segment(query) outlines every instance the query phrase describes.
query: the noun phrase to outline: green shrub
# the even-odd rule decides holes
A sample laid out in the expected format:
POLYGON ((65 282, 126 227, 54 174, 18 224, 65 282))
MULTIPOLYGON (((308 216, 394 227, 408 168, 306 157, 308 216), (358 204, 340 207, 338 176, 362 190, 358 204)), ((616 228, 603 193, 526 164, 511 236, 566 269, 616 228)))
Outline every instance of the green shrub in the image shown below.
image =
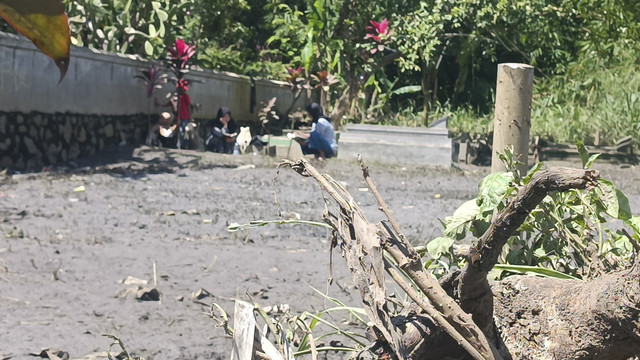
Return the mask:
POLYGON ((593 143, 597 133, 601 144, 612 144, 621 138, 629 135, 633 136, 636 148, 640 137, 640 71, 640 60, 637 56, 640 46, 619 41, 608 45, 612 56, 606 59, 598 57, 595 52, 587 52, 576 62, 570 65, 566 74, 536 82, 532 107, 532 123, 531 134, 559 142, 575 142, 582 139, 585 143, 593 143))
MULTIPOLYGON (((640 216, 632 216, 627 197, 608 180, 600 179, 597 186, 592 189, 550 193, 529 215, 516 234, 509 239, 500 258, 500 265, 494 269, 494 276, 502 277, 511 273, 529 273, 560 278, 573 277, 587 279, 602 273, 621 269, 632 263, 631 259, 636 255, 640 238, 640 216), (629 231, 624 229, 612 230, 605 225, 608 219, 620 219, 629 231)), ((463 240, 470 238, 480 238, 487 230, 496 213, 502 211, 515 197, 520 188, 524 187, 541 167, 540 162, 523 177, 516 171, 501 172, 490 174, 479 183, 477 198, 465 202, 449 217, 445 218, 443 235, 427 243, 426 250, 432 258, 424 263, 438 276, 448 273, 452 267, 461 268, 464 264, 464 257, 460 255, 466 252, 463 240)), ((585 169, 589 168, 598 156, 590 156, 580 142, 578 146, 585 169)), ((517 165, 510 150, 501 156, 509 169, 515 169, 517 165)))
MULTIPOLYGON (((600 145, 611 145, 621 138, 632 135, 636 150, 640 142, 640 59, 636 56, 640 49, 640 45, 621 41, 608 44, 610 56, 606 58, 598 56, 595 51, 588 51, 576 62, 569 65, 568 70, 564 75, 547 78, 537 77, 533 86, 531 137, 537 136, 553 142, 572 143, 581 140, 588 144, 594 144, 597 135, 600 145)), ((447 104, 437 107, 436 112, 450 114, 449 130, 455 135, 468 134, 473 137, 489 134, 492 130, 494 113, 483 114, 468 107, 453 109, 447 104)))

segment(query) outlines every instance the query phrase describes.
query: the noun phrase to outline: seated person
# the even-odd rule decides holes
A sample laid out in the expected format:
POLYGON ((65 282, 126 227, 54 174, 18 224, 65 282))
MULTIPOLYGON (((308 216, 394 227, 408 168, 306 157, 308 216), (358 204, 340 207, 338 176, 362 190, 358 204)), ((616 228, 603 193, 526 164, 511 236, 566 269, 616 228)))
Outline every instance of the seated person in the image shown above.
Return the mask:
POLYGON ((226 107, 221 107, 218 111, 217 116, 212 125, 211 133, 205 143, 207 150, 215 152, 232 154, 236 140, 237 132, 238 128, 235 122, 231 117, 231 111, 226 107))
POLYGON ((173 148, 177 147, 177 140, 176 133, 177 125, 174 121, 174 116, 168 112, 162 112, 158 123, 152 126, 149 130, 149 134, 147 140, 147 145, 158 145, 162 147, 173 148))
POLYGON ((334 156, 337 152, 338 146, 335 137, 334 127, 329 118, 323 115, 323 111, 320 105, 316 103, 312 103, 305 108, 312 120, 311 132, 309 134, 297 132, 294 134, 296 139, 301 145, 302 150, 304 154, 313 154, 320 160, 334 156))

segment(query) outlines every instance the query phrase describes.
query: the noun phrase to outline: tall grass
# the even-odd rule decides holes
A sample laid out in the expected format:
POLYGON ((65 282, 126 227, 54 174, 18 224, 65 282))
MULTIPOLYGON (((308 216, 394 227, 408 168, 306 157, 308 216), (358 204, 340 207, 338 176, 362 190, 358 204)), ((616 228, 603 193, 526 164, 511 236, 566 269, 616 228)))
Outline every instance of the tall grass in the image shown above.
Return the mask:
MULTIPOLYGON (((601 145, 611 145, 625 136, 632 136, 635 149, 640 146, 640 56, 640 44, 618 41, 606 45, 606 56, 584 47, 582 56, 575 62, 568 65, 566 74, 549 78, 535 78, 531 119, 532 117, 531 136, 538 136, 549 141, 568 143, 572 144, 579 140, 587 144, 594 144, 597 137, 601 145)), ((453 135, 469 134, 473 137, 487 135, 492 131, 494 113, 482 114, 469 107, 454 108, 446 103, 435 105, 429 117, 436 119, 446 115, 450 115, 449 128, 453 135)), ((421 126, 423 119, 423 114, 412 107, 378 120, 384 125, 421 126)))
POLYGON ((588 51, 576 62, 570 65, 566 74, 536 82, 532 107, 532 134, 560 142, 575 143, 578 139, 588 143, 593 143, 598 133, 601 144, 612 144, 621 138, 629 135, 633 136, 636 147, 640 138, 640 59, 637 55, 640 48, 637 44, 628 44, 621 42, 608 44, 611 56, 606 58, 597 56, 595 52, 588 51))
MULTIPOLYGON (((480 114, 472 108, 468 107, 454 109, 448 102, 443 104, 437 103, 433 106, 429 114, 429 121, 431 123, 444 117, 449 116, 448 129, 455 135, 465 133, 473 135, 480 134, 486 134, 491 131, 492 122, 493 116, 480 114)), ((399 111, 386 113, 382 116, 375 118, 375 123, 381 125, 388 125, 410 127, 424 127, 424 112, 416 110, 414 106, 409 106, 399 111)))
MULTIPOLYGON (((615 42, 607 45, 609 49, 609 56, 599 56, 593 51, 584 50, 584 55, 577 61, 569 65, 566 74, 549 78, 536 78, 532 103, 532 113, 531 136, 538 136, 549 141, 573 143, 579 140, 592 145, 598 136, 601 145, 611 145, 623 137, 631 135, 637 150, 640 139, 640 59, 637 55, 640 51, 640 45, 621 42, 615 42)), ((455 135, 466 133, 471 135, 488 134, 493 128, 493 114, 480 114, 468 108, 451 110, 450 130, 455 135)))
POLYGON ((474 138, 478 136, 485 136, 493 130, 493 114, 482 114, 475 110, 469 107, 463 107, 453 110, 446 104, 440 108, 442 112, 447 112, 450 117, 448 128, 454 137, 463 134, 467 134, 474 138))

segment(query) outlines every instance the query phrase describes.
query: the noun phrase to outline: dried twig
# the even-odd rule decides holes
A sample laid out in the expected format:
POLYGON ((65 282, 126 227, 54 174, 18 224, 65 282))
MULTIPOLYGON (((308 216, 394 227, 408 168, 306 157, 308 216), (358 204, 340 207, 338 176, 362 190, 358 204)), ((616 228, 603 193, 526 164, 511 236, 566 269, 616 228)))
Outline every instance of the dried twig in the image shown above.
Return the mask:
POLYGON ((434 322, 440 326, 446 332, 455 339, 457 340, 461 347, 471 355, 474 359, 484 359, 484 357, 472 346, 470 342, 461 335, 444 317, 439 311, 434 308, 432 304, 425 300, 424 295, 420 293, 410 286, 403 276, 389 261, 385 259, 385 270, 389 273, 392 278, 425 313, 432 318, 434 322))
MULTIPOLYGON (((459 343, 471 355, 477 359, 492 359, 497 354, 492 354, 492 350, 485 336, 472 319, 470 315, 464 312, 460 307, 446 292, 435 279, 428 274, 414 248, 407 242, 390 210, 380 195, 370 176, 370 172, 363 159, 359 157, 364 178, 383 212, 389 220, 392 229, 387 228, 388 237, 385 248, 398 264, 416 284, 422 292, 429 300, 439 315, 435 315, 434 321, 459 343)), ((435 311, 429 311, 411 296, 413 300, 430 315, 435 311)), ((403 284, 398 284, 404 288, 403 284)))
POLYGON ((345 259, 350 269, 355 285, 359 289, 367 315, 384 338, 390 345, 398 359, 406 358, 404 346, 401 336, 392 321, 388 311, 384 279, 384 269, 383 256, 378 228, 367 221, 365 216, 345 189, 328 176, 320 174, 316 169, 303 159, 296 162, 287 161, 283 163, 304 176, 312 176, 329 196, 335 200, 339 207, 339 213, 337 217, 325 212, 324 218, 334 229, 343 241, 340 245, 345 259))
MULTIPOLYGON (((430 306, 421 294, 414 291, 410 294, 427 312, 433 314, 434 321, 444 329, 475 359, 493 359, 500 356, 493 354, 490 346, 484 335, 473 322, 470 315, 463 312, 457 304, 424 269, 419 257, 411 245, 400 235, 399 226, 388 209, 370 178, 366 166, 361 162, 366 181, 392 224, 393 230, 377 227, 367 221, 365 216, 347 192, 327 175, 322 175, 304 160, 285 163, 302 175, 314 177, 324 191, 335 200, 341 212, 337 218, 325 215, 325 219, 340 235, 343 241, 342 248, 344 256, 352 272, 352 276, 363 298, 368 315, 394 351, 397 357, 401 359, 407 356, 402 342, 395 327, 391 322, 386 307, 386 295, 384 291, 384 276, 381 271, 384 267, 381 234, 387 234, 383 245, 398 264, 411 278, 435 307, 430 306)), ((392 277, 400 279, 395 268, 386 266, 392 277)), ((400 287, 411 290, 411 287, 403 278, 400 287)))

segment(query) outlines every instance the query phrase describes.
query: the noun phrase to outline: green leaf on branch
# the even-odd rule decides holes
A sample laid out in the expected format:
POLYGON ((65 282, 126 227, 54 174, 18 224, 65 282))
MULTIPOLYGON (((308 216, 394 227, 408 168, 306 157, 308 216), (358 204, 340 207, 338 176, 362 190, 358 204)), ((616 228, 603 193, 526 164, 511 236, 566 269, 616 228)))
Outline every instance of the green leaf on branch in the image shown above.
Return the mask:
POLYGON ((589 169, 593 164, 600 156, 602 154, 598 153, 590 156, 588 160, 584 166, 584 169, 589 169))
POLYGON ((589 157, 589 153, 585 146, 584 145, 583 141, 579 140, 576 143, 577 149, 579 153, 582 163, 584 169, 585 167, 589 157))
POLYGON ((528 171, 526 175, 522 180, 522 184, 525 185, 529 184, 529 183, 534 175, 542 169, 542 167, 543 163, 539 162, 538 162, 528 171))
POLYGON ((303 49, 302 50, 300 55, 302 63, 303 63, 303 67, 308 71, 310 70, 311 63, 313 50, 314 46, 313 37, 313 29, 310 29, 307 35, 307 42, 303 49))
POLYGON ((60 72, 60 81, 63 79, 68 69, 70 56, 70 43, 71 43, 67 17, 61 0, 0 0, 0 16, 4 19, 14 28, 30 40, 45 54, 53 59, 60 72))
POLYGON ((576 145, 577 147, 582 161, 583 169, 589 169, 601 154, 598 154, 590 155, 583 142, 581 141, 577 141, 576 145))
POLYGON ((414 85, 410 86, 405 86, 397 89, 392 92, 393 94, 397 95, 401 95, 413 93, 417 93, 422 91, 422 89, 421 85, 414 85))
POLYGON ((502 201, 514 178, 513 173, 509 172, 499 172, 488 175, 479 184, 479 194, 477 199, 478 205, 484 209, 489 208, 494 208, 502 201))
POLYGON ((605 213, 612 217, 617 219, 626 220, 631 218, 631 212, 628 198, 609 181, 604 179, 600 179, 597 189, 600 196, 600 200, 604 208, 605 213))
POLYGON ((161 9, 157 9, 156 12, 157 15, 160 21, 162 22, 161 24, 162 26, 164 22, 168 20, 169 16, 168 13, 161 9))
POLYGON ((627 220, 625 221, 625 225, 626 225, 632 228, 636 234, 640 235, 640 216, 634 216, 636 215, 632 216, 627 220))
POLYGON ((445 218, 446 228, 443 235, 458 240, 463 239, 466 233, 470 228, 472 221, 475 220, 480 212, 480 207, 476 204, 476 199, 473 199, 466 202, 457 209, 452 216, 445 218))
POLYGON ((153 50, 153 46, 147 39, 144 44, 146 54, 150 56, 154 55, 153 54, 154 48, 153 50))
POLYGON ((153 24, 149 24, 149 37, 152 38, 156 37, 157 36, 157 32, 155 26, 153 24))
POLYGON ((455 240, 451 238, 447 237, 439 237, 432 240, 428 243, 426 247, 429 254, 433 259, 439 259, 443 254, 448 252, 455 242, 455 240))

